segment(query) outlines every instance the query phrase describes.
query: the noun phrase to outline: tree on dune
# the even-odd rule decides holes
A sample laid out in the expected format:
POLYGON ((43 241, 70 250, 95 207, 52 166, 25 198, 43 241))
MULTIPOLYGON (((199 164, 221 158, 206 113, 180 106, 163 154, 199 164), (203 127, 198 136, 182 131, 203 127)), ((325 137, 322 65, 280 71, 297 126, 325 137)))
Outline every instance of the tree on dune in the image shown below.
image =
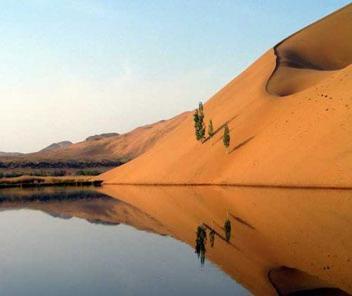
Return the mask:
POLYGON ((204 139, 206 130, 205 129, 204 120, 203 105, 201 101, 199 104, 199 108, 195 110, 195 112, 193 116, 194 118, 194 122, 196 139, 199 141, 204 139))
POLYGON ((214 134, 214 130, 212 120, 210 120, 208 126, 208 133, 209 137, 212 137, 214 134))
POLYGON ((230 136, 230 131, 228 125, 226 124, 224 128, 223 142, 225 147, 228 148, 230 144, 231 137, 230 136))
POLYGON ((201 101, 199 104, 199 128, 198 126, 199 130, 200 140, 203 140, 205 137, 206 130, 205 129, 204 118, 203 105, 201 101))
POLYGON ((193 116, 194 122, 195 134, 197 142, 198 141, 200 140, 200 135, 198 125, 199 127, 199 113, 198 109, 196 109, 193 116))

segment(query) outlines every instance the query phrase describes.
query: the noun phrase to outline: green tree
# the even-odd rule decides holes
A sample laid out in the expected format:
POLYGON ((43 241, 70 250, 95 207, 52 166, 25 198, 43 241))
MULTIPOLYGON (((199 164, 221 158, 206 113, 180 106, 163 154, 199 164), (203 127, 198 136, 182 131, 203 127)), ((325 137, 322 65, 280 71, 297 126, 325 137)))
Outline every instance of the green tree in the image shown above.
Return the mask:
POLYGON ((210 120, 208 126, 208 133, 209 137, 212 137, 214 134, 214 130, 212 120, 210 120))
POLYGON ((199 102, 199 109, 198 107, 199 113, 199 135, 201 140, 203 140, 205 137, 205 131, 204 116, 204 112, 203 103, 201 102, 199 102))
POLYGON ((194 123, 196 139, 199 141, 199 140, 203 140, 205 137, 206 130, 205 129, 204 120, 203 105, 201 101, 199 104, 199 108, 195 110, 193 117, 194 117, 194 123))
POLYGON ((199 106, 198 110, 201 111, 199 112, 203 114, 203 109, 204 111, 203 104, 202 102, 199 102, 199 106))
POLYGON ((203 140, 205 137, 206 131, 204 121, 204 110, 202 102, 201 103, 200 101, 198 110, 199 118, 198 126, 199 132, 200 140, 203 140))
POLYGON ((227 148, 229 147, 231 138, 230 137, 230 131, 228 125, 226 124, 224 128, 223 142, 225 147, 227 148))
POLYGON ((199 130, 199 111, 200 110, 196 109, 193 116, 194 121, 195 133, 195 135, 198 142, 201 138, 199 130))
POLYGON ((199 134, 200 140, 203 140, 205 137, 206 131, 204 121, 204 115, 201 113, 199 117, 199 134))

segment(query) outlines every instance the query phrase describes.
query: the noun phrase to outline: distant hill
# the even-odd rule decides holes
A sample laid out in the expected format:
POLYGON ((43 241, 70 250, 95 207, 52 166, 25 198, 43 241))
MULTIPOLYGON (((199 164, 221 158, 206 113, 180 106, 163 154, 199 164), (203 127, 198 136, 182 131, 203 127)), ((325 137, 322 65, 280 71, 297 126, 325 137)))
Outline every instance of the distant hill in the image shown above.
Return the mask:
POLYGON ((102 134, 91 136, 87 138, 86 137, 86 141, 95 141, 100 140, 106 138, 116 137, 120 135, 121 134, 115 133, 104 133, 102 134))
POLYGON ((186 118, 188 113, 186 112, 168 120, 164 120, 137 128, 125 134, 112 133, 97 135, 89 137, 84 141, 77 143, 65 142, 54 144, 38 152, 29 154, 22 155, 20 158, 28 160, 85 160, 90 161, 113 160, 123 160, 124 162, 135 158, 150 149, 158 141, 173 130, 186 118))
POLYGON ((63 142, 54 143, 45 148, 40 151, 41 152, 53 151, 54 150, 63 149, 68 147, 72 145, 73 143, 69 141, 61 141, 63 142))
POLYGON ((14 157, 23 155, 22 153, 12 152, 1 152, 0 150, 0 157, 14 157))
POLYGON ((118 166, 135 158, 147 151, 151 148, 162 138, 178 127, 181 122, 187 117, 187 113, 183 113, 173 118, 140 127, 139 127, 125 134, 111 133, 102 134, 89 137, 84 141, 77 143, 73 143, 66 141, 52 144, 38 152, 26 154, 8 154, 0 155, 0 170, 10 170, 23 171, 24 168, 28 174, 32 172, 29 170, 53 170, 57 169, 62 170, 81 170, 87 168, 96 170, 100 172, 118 166))

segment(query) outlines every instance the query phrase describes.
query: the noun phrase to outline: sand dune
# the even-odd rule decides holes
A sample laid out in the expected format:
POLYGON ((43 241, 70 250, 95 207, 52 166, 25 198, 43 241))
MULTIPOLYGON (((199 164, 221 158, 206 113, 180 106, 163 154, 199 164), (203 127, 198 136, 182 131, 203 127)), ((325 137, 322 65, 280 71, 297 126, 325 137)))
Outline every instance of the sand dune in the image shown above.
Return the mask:
POLYGON ((352 187, 352 65, 352 5, 348 5, 339 11, 330 15, 289 37, 268 51, 247 69, 211 98, 205 105, 205 121, 212 119, 217 133, 203 144, 195 140, 191 114, 150 150, 127 164, 101 175, 106 183, 163 184, 230 184, 335 187, 352 187), (225 123, 229 124, 231 135, 231 145, 227 152, 222 143, 222 127, 225 123))

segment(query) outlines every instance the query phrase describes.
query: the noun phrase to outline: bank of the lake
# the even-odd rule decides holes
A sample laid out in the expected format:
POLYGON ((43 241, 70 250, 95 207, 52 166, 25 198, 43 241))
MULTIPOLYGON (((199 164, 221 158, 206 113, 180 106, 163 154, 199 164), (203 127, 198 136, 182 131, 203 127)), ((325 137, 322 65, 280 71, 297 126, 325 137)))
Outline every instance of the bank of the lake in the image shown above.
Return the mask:
POLYGON ((62 186, 93 186, 98 187, 102 185, 102 181, 90 178, 91 177, 77 176, 51 177, 42 177, 24 176, 13 178, 4 178, 0 179, 0 188, 7 188, 20 187, 24 188, 35 187, 41 187, 62 186))

